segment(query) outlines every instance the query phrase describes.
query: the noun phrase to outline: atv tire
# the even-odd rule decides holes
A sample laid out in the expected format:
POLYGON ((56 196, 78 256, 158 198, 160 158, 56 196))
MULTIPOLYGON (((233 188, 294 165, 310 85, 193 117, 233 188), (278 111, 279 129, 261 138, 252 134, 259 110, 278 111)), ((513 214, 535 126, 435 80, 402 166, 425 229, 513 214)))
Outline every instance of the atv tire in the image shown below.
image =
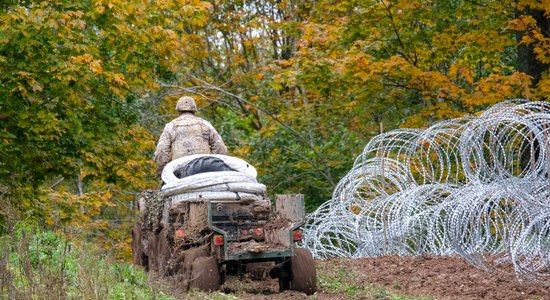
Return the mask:
POLYGON ((148 267, 148 259, 147 255, 143 252, 142 245, 141 222, 138 221, 134 226, 132 232, 132 243, 131 243, 133 258, 133 264, 143 267, 148 267))
POLYGON ((218 263, 215 257, 211 256, 204 256, 198 258, 191 263, 190 289, 196 289, 207 292, 210 292, 218 290, 221 284, 221 278, 218 263))
POLYGON ((317 291, 316 280, 317 282, 315 265, 313 257, 310 251, 306 249, 302 248, 296 248, 295 251, 294 256, 291 257, 290 264, 290 285, 289 289, 292 290, 302 292, 308 295, 312 295, 317 291))

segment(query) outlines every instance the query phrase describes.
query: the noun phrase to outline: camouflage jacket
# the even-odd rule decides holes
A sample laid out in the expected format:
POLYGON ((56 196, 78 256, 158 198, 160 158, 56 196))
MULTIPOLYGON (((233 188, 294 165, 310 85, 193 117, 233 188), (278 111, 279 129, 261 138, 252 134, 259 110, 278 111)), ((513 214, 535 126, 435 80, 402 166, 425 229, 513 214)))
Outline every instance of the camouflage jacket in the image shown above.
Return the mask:
POLYGON ((160 174, 167 163, 173 160, 184 156, 196 154, 227 154, 227 149, 221 137, 213 126, 207 121, 198 117, 191 113, 183 113, 182 115, 168 123, 165 127, 161 135, 154 154, 154 161, 158 164, 157 174, 160 174))

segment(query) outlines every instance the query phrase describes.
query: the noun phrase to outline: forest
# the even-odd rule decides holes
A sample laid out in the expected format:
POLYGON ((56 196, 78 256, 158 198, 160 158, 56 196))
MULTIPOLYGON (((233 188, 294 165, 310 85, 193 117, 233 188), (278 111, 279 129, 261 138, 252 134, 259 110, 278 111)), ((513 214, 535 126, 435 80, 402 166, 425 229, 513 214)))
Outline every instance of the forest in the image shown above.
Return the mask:
POLYGON ((53 1, 3 0, 0 7, 0 234, 11 237, 22 226, 35 226, 41 230, 64 233, 98 245, 116 260, 125 261, 131 256, 129 231, 137 216, 136 199, 142 190, 158 188, 162 183, 154 174, 153 152, 164 125, 178 115, 173 106, 181 95, 194 96, 199 107, 198 115, 210 121, 224 139, 231 155, 245 159, 258 169, 258 181, 266 184, 269 194, 304 193, 308 212, 325 202, 370 139, 381 132, 397 128, 420 128, 442 120, 475 114, 496 103, 513 98, 550 101, 550 2, 546 0, 319 0, 206 1, 196 0, 57 0, 53 1))

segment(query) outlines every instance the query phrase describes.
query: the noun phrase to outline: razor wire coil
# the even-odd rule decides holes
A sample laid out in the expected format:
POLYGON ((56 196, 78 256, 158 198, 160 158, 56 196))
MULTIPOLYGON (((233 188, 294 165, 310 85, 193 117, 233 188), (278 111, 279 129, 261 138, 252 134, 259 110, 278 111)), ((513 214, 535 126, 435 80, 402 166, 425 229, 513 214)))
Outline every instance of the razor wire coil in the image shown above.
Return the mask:
POLYGON ((334 256, 355 258, 369 256, 394 255, 459 255, 474 265, 487 270, 496 269, 502 264, 511 263, 519 280, 535 280, 550 285, 550 182, 548 176, 550 168, 550 103, 532 102, 522 99, 514 99, 494 105, 479 116, 456 119, 438 123, 424 130, 412 129, 398 129, 378 135, 368 142, 351 169, 337 185, 331 198, 309 216, 305 226, 303 243, 318 259, 334 256))

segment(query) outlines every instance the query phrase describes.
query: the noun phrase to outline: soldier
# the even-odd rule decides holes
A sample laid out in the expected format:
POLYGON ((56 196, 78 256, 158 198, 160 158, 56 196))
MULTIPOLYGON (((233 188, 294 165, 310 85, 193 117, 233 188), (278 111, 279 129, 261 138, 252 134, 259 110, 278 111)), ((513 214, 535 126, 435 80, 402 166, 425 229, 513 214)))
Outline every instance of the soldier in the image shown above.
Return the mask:
POLYGON ((166 125, 161 135, 154 154, 154 160, 158 166, 156 173, 159 177, 166 164, 173 160, 184 156, 196 154, 227 154, 227 149, 221 137, 213 126, 209 122, 194 115, 197 109, 196 103, 192 97, 184 96, 177 101, 176 110, 180 113, 179 117, 173 120, 166 125))

